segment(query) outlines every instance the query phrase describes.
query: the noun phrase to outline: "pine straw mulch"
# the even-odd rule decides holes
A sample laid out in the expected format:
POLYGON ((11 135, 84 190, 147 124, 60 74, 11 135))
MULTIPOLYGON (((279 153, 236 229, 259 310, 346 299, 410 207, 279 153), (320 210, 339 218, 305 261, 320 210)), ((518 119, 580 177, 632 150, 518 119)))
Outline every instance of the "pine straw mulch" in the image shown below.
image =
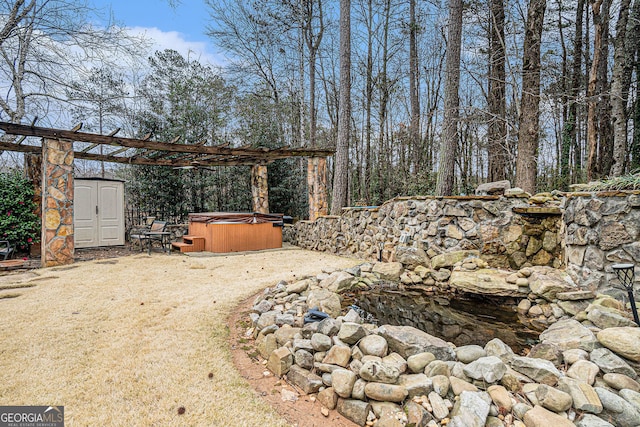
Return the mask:
POLYGON ((358 261, 320 253, 292 249, 198 258, 156 252, 149 256, 145 252, 112 259, 100 258, 63 267, 23 271, 0 277, 3 286, 24 285, 18 297, 0 300, 0 405, 64 405, 67 425, 80 426, 108 425, 113 426, 284 426, 295 424, 299 426, 332 425, 330 419, 304 418, 304 411, 286 420, 252 387, 254 375, 234 368, 228 320, 242 301, 279 281, 319 273, 320 267, 343 268, 354 265, 358 261))

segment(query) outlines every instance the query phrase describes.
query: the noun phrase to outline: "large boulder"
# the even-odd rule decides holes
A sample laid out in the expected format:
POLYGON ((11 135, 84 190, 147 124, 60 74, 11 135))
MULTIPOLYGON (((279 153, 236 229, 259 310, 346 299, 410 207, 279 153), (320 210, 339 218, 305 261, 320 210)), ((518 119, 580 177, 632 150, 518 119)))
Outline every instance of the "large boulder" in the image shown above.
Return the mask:
POLYGON ((628 359, 636 362, 640 362, 640 328, 636 327, 615 327, 613 328, 604 329, 598 332, 597 338, 600 343, 614 352, 628 359))
POLYGON ((477 392, 463 391, 460 395, 451 413, 451 420, 448 425, 452 427, 481 427, 485 426, 491 403, 491 397, 485 392, 477 392))
POLYGON ((331 380, 332 386, 334 390, 337 395, 343 398, 347 398, 351 397, 352 390, 354 385, 357 378, 355 373, 349 370, 345 369, 335 369, 331 374, 331 380))
POLYGON ((318 375, 312 373, 308 370, 296 365, 292 365, 287 374, 287 379, 301 389, 304 393, 308 394, 317 393, 322 385, 323 385, 322 380, 318 375))
POLYGON ((596 337, 592 331, 574 319, 561 320, 553 324, 546 330, 540 334, 540 341, 543 343, 548 343, 556 345, 562 351, 579 348, 588 351, 594 350, 598 343, 596 337))
POLYGON ((529 287, 533 293, 549 301, 555 300, 558 293, 562 293, 577 290, 575 283, 573 283, 568 274, 548 267, 533 267, 531 276, 529 278, 529 287))
POLYGON ((341 313, 341 301, 339 295, 326 289, 317 289, 312 291, 311 291, 307 297, 307 305, 311 308, 317 308, 323 312, 336 319, 341 313))
POLYGON ((391 350, 398 353, 405 359, 413 355, 424 352, 431 352, 438 360, 455 360, 455 351, 443 340, 411 326, 402 326, 382 325, 378 331, 379 335, 385 338, 391 350))
POLYGON ((461 270, 452 272, 449 281, 449 286, 462 292, 484 295, 491 295, 509 297, 517 296, 521 297, 527 295, 529 289, 520 287, 516 284, 506 282, 507 273, 492 269, 481 269, 474 271, 467 271, 461 270))
POLYGON ((481 184, 477 187, 475 191, 475 195, 483 196, 486 195, 504 195, 506 190, 511 189, 511 183, 507 180, 498 181, 485 183, 481 184))
POLYGON ((594 306, 587 309, 587 319, 599 328, 601 329, 636 326, 635 325, 634 321, 628 317, 625 313, 615 309, 606 307, 594 306))
POLYGON ((368 402, 364 402, 360 400, 350 399, 338 399, 337 408, 338 413, 360 426, 365 426, 369 413, 371 410, 371 406, 368 402))
POLYGON ((424 250, 420 248, 409 246, 400 245, 395 248, 395 260, 403 265, 413 269, 418 266, 429 267, 429 258, 424 250))
POLYGON ((596 387, 595 390, 601 400, 603 407, 602 416, 612 420, 614 425, 621 427, 637 427, 640 419, 640 412, 630 403, 623 398, 612 392, 604 388, 596 387))
POLYGON ((433 269, 447 268, 451 268, 456 263, 465 259, 469 257, 479 257, 481 253, 477 250, 464 250, 460 251, 456 251, 448 252, 438 255, 434 256, 431 260, 431 265, 433 269))
POLYGON ((358 346, 364 355, 371 355, 380 357, 384 357, 388 351, 388 345, 386 339, 378 335, 368 335, 360 340, 358 346))
POLYGON ((572 406, 576 409, 581 411, 599 414, 603 408, 600 399, 595 391, 595 389, 585 382, 566 377, 563 377, 559 379, 558 389, 571 395, 573 401, 572 406))
POLYGON ((394 384, 396 383, 400 375, 400 370, 395 366, 376 360, 367 360, 362 366, 359 371, 360 377, 367 381, 394 384))
POLYGON ((365 385, 365 393, 368 398, 379 401, 398 402, 404 401, 408 395, 408 390, 404 386, 382 383, 370 382, 365 385))
POLYGON ((468 364, 464 369, 464 373, 471 378, 489 383, 494 383, 502 379, 507 370, 507 365, 499 358, 495 356, 488 356, 486 357, 482 357, 468 364))
POLYGON ((346 290, 350 289, 353 281, 354 280, 354 276, 342 270, 340 270, 332 273, 326 278, 319 283, 320 287, 327 289, 332 292, 339 293, 346 290))
POLYGON ((616 373, 626 375, 635 380, 638 376, 634 369, 624 360, 607 348, 597 348, 590 353, 590 360, 597 365, 605 373, 616 373))
POLYGON ((361 339, 367 335, 367 332, 363 326, 357 323, 347 322, 342 322, 340 329, 338 333, 338 338, 342 341, 347 344, 352 345, 356 343, 361 339))
POLYGON ((373 267, 372 272, 377 274, 381 278, 379 279, 398 282, 403 271, 403 265, 399 262, 377 262, 373 267))
POLYGON ((515 356, 508 362, 514 370, 532 379, 538 383, 544 384, 552 386, 556 384, 560 376, 562 375, 558 369, 554 366, 552 362, 546 360, 527 357, 515 356))
POLYGON ((542 407, 543 406, 536 405, 535 407, 524 414, 524 422, 527 427, 574 427, 574 424, 566 418, 542 407))

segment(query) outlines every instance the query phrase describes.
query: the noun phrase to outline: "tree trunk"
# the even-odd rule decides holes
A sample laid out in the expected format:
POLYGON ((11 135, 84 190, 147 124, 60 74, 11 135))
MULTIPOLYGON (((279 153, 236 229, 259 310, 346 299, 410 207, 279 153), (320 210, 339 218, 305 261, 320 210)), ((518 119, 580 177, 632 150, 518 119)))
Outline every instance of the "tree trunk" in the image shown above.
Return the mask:
POLYGON ((384 18, 382 42, 382 62, 379 75, 380 97, 378 113, 378 154, 377 171, 378 187, 377 204, 381 204, 385 198, 386 183, 385 185, 386 175, 383 169, 385 163, 381 160, 386 156, 385 135, 385 126, 387 118, 387 112, 390 95, 389 79, 387 74, 389 58, 389 27, 391 4, 391 0, 385 0, 384 9, 384 18))
MULTIPOLYGON (((629 47, 634 54, 633 69, 634 67, 636 76, 640 75, 640 16, 640 0, 634 0, 632 15, 631 20, 632 25, 629 31, 629 35, 632 41, 629 47)), ((636 171, 640 166, 640 97, 636 96, 634 104, 633 120, 634 124, 633 140, 630 149, 630 171, 636 171)))
POLYGON ((351 62, 350 0, 340 0, 340 74, 339 78, 340 84, 340 93, 338 127, 338 133, 335 158, 335 168, 333 184, 331 214, 336 215, 340 214, 342 208, 347 205, 348 183, 349 151, 351 108, 351 80, 350 76, 351 62))
POLYGON ((367 14, 368 25, 367 42, 367 57, 366 80, 366 95, 365 106, 366 110, 365 127, 365 133, 364 137, 366 141, 365 148, 365 156, 364 160, 365 164, 362 196, 367 206, 370 205, 371 177, 372 171, 371 162, 372 116, 372 108, 374 87, 373 74, 373 39, 374 35, 373 26, 374 17, 373 10, 373 0, 369 0, 367 14))
POLYGON ((629 52, 628 46, 631 42, 630 37, 627 36, 627 29, 629 14, 629 7, 632 0, 621 0, 618 19, 616 27, 616 35, 614 43, 614 64, 611 89, 612 119, 614 128, 613 163, 610 174, 614 176, 619 176, 624 173, 627 156, 627 105, 629 89, 627 82, 630 84, 631 67, 633 58, 628 56, 629 52))
POLYGON ((610 85, 609 76, 609 50, 610 16, 611 0, 603 0, 601 9, 602 27, 602 40, 600 44, 602 51, 600 55, 600 60, 598 64, 596 90, 597 107, 596 112, 598 135, 598 162, 597 169, 599 176, 607 176, 610 172, 613 156, 613 132, 611 121, 610 85))
POLYGON ((489 46, 488 108, 489 112, 488 137, 488 158, 489 162, 488 181, 498 181, 506 179, 506 162, 507 158, 506 141, 506 97, 505 48, 504 40, 505 36, 505 16, 503 0, 491 0, 489 46))
POLYGON ((516 163, 516 186, 530 193, 535 193, 536 189, 539 128, 540 76, 540 47, 546 4, 546 0, 530 0, 528 8, 523 51, 521 114, 518 132, 518 151, 516 163))
POLYGON ((588 107, 587 123, 588 143, 587 178, 590 182, 597 173, 597 162, 598 135, 596 117, 597 100, 596 95, 598 71, 602 51, 601 46, 603 37, 602 32, 601 8, 603 0, 590 0, 595 28, 593 55, 587 91, 588 107))
POLYGON ((410 14, 409 51, 409 63, 410 73, 409 86, 411 111, 410 130, 410 142, 413 153, 413 161, 415 168, 419 168, 420 161, 422 154, 420 144, 421 140, 420 135, 420 114, 419 91, 419 75, 418 60, 417 37, 418 25, 416 21, 416 0, 410 0, 409 5, 410 14))
POLYGON ((443 135, 439 159, 439 172, 435 192, 437 196, 448 196, 453 194, 455 171, 455 157, 458 144, 459 96, 461 43, 462 39, 462 0, 449 0, 449 23, 446 53, 446 65, 444 110, 443 135))

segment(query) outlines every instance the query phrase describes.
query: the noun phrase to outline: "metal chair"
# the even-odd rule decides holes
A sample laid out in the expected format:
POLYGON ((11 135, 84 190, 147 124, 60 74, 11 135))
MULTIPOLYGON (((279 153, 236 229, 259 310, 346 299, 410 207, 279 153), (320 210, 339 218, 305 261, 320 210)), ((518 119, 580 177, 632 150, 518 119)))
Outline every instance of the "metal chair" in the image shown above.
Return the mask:
POLYGON ((0 240, 0 256, 3 257, 3 260, 7 260, 14 250, 9 241, 5 240, 0 240))
POLYGON ((154 220, 149 227, 137 230, 130 234, 131 241, 137 240, 140 246, 140 250, 143 251, 146 244, 150 253, 151 245, 154 241, 159 241, 163 247, 166 243, 167 239, 165 235, 167 222, 163 221, 154 220))

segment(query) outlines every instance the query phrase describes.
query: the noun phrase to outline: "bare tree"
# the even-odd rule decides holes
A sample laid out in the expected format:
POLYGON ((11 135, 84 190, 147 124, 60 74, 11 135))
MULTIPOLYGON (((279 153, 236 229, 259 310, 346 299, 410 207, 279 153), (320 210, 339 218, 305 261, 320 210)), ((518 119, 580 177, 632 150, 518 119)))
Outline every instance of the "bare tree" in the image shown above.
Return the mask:
POLYGON ((131 58, 138 56, 143 41, 126 35, 124 30, 115 27, 101 28, 92 27, 89 23, 93 18, 94 10, 83 2, 56 0, 38 1, 0 2, 0 13, 7 14, 8 18, 0 32, 0 75, 8 83, 0 101, 0 106, 5 120, 18 123, 27 115, 43 117, 50 111, 52 102, 65 102, 65 90, 76 75, 86 67, 102 66, 115 67, 127 54, 131 58))
POLYGON ((4 43, 10 37, 15 36, 15 32, 31 11, 34 10, 36 4, 36 0, 31 0, 26 5, 24 0, 19 0, 14 2, 3 0, 0 4, 0 10, 2 10, 4 23, 0 29, 0 45, 4 43))
POLYGON ((611 175, 616 176, 622 175, 624 171, 627 157, 627 106, 629 90, 631 79, 632 63, 633 57, 630 57, 629 46, 631 43, 631 39, 627 34, 627 28, 629 15, 629 11, 631 0, 621 0, 616 30, 616 37, 614 43, 614 64, 611 88, 611 93, 612 115, 614 131, 613 162, 611 170, 611 175))
POLYGON ((420 124, 419 74, 418 61, 418 44, 417 40, 418 28, 418 24, 416 18, 416 0, 409 0, 409 47, 409 91, 411 111, 410 127, 409 131, 411 143, 411 149, 413 150, 415 167, 418 168, 422 157, 420 124))
POLYGON ((516 185, 526 191, 535 193, 536 189, 539 127, 540 79, 540 48, 546 4, 546 0, 530 0, 528 7, 524 43, 522 77, 522 92, 520 114, 520 124, 518 132, 518 151, 516 165, 516 185))
POLYGON ((507 135, 506 122, 506 106, 505 39, 505 21, 504 0, 490 0, 489 68, 488 89, 488 105, 489 115, 488 138, 489 181, 497 181, 506 179, 506 163, 507 159, 506 140, 507 135))
POLYGON ((439 196, 448 196, 453 194, 455 173, 455 156, 458 143, 459 97, 460 75, 460 65, 462 34, 462 0, 449 0, 449 16, 446 55, 446 65, 443 134, 439 159, 439 170, 435 193, 439 196))
POLYGON ((587 123, 588 143, 587 176, 588 180, 592 180, 597 173, 598 165, 598 135, 596 111, 597 107, 597 101, 596 97, 598 80, 598 72, 602 58, 603 22, 601 8, 604 0, 590 0, 595 28, 593 57, 592 60, 587 91, 588 107, 587 123))
POLYGON ((351 49, 350 0, 340 0, 340 95, 338 125, 338 136, 336 149, 332 199, 331 212, 334 216, 340 214, 342 208, 347 205, 348 183, 349 151, 351 111, 351 49))

